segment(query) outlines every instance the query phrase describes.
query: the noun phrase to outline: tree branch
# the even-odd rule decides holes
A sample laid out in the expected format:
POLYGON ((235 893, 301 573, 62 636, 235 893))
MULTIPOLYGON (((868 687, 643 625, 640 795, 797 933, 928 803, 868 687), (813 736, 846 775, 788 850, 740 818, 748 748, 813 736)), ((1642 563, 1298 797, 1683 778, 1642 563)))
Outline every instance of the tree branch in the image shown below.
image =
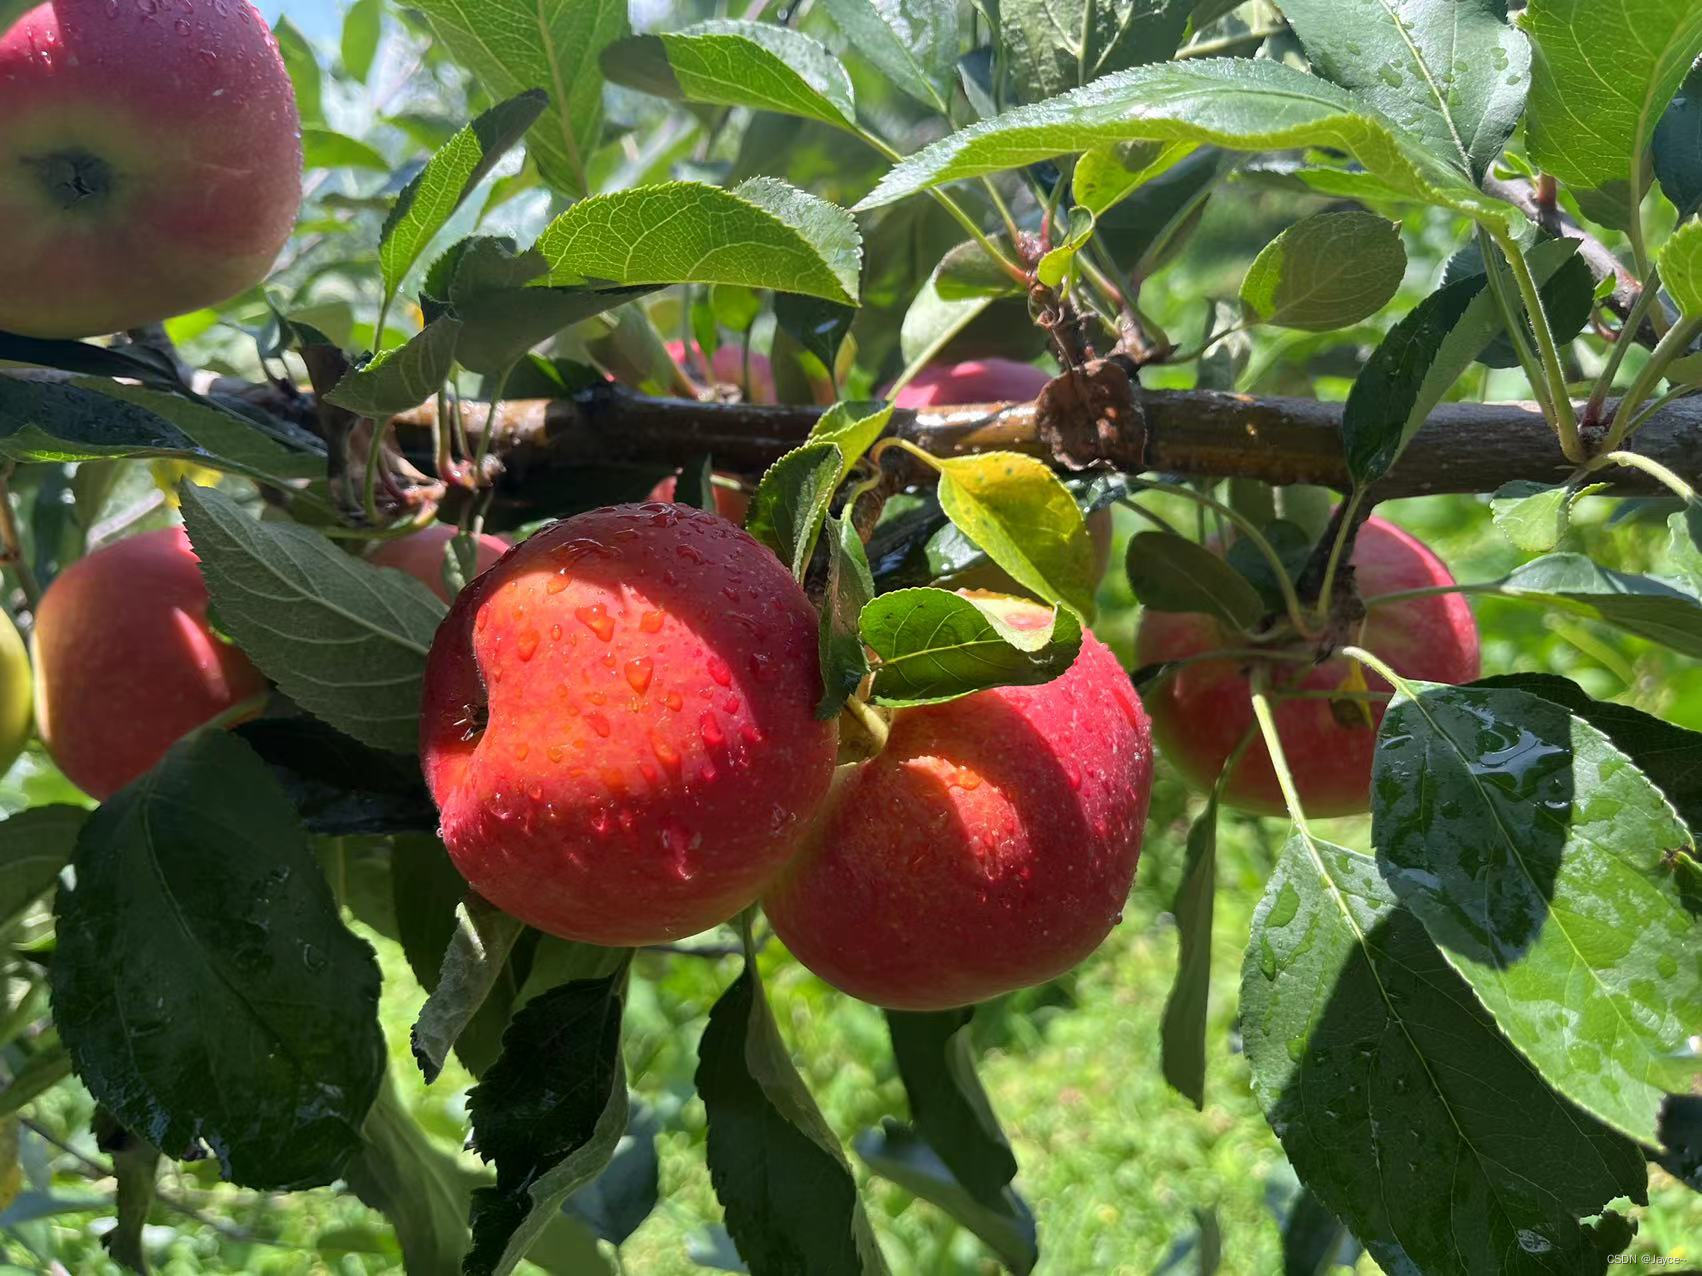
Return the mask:
MULTIPOLYGON (((509 401, 499 407, 493 449, 506 465, 496 498, 515 512, 527 510, 528 484, 541 476, 603 465, 660 471, 706 453, 724 470, 754 475, 803 441, 823 409, 815 406, 720 404, 644 397, 610 384, 565 399, 509 401)), ((1201 477, 1250 477, 1277 484, 1310 483, 1346 490, 1350 485, 1341 440, 1341 404, 1294 398, 1261 398, 1205 391, 1137 391, 1128 411, 1100 433, 1096 462, 1125 473, 1151 471, 1201 477)), ((1573 472, 1540 412, 1531 403, 1451 403, 1434 411, 1390 474, 1371 493, 1377 499, 1442 492, 1491 492, 1514 478, 1559 483, 1573 472)), ((993 404, 893 413, 891 432, 939 456, 1009 449, 1058 463, 1040 430, 1034 404, 993 404)), ((1679 399, 1654 414, 1636 436, 1638 450, 1690 480, 1702 479, 1702 399, 1679 399)), ((433 403, 395 418, 399 442, 408 457, 429 459, 433 403)), ((1646 476, 1618 470, 1611 481, 1622 492, 1654 491, 1646 476)), ((469 430, 485 429, 486 405, 464 404, 469 430)))

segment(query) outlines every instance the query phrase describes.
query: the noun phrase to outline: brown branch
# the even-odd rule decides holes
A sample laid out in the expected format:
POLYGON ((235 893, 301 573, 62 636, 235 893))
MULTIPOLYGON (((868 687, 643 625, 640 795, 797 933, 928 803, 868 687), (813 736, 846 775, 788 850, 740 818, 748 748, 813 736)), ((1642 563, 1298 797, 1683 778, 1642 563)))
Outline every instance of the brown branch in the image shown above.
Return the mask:
MULTIPOLYGON (((1596 281, 1612 276, 1616 286, 1605 302, 1621 319, 1625 318, 1641 290, 1641 282, 1613 251, 1572 218, 1553 198, 1552 186, 1523 179, 1504 179, 1489 177, 1482 183, 1485 192, 1514 205, 1551 237, 1574 239, 1579 242, 1578 254, 1586 261, 1596 281)), ((1652 325, 1646 323, 1636 339, 1652 345, 1657 336, 1652 325)))
MULTIPOLYGON (((525 509, 528 479, 583 467, 606 466, 665 469, 706 453, 724 470, 754 475, 803 441, 823 409, 813 406, 718 404, 645 397, 608 385, 566 399, 515 401, 500 405, 493 448, 506 464, 497 499, 516 511, 525 509)), ((1346 490, 1350 485, 1341 440, 1341 404, 1294 398, 1261 398, 1204 391, 1140 392, 1114 428, 1100 432, 1097 461, 1122 472, 1152 471, 1202 477, 1250 477, 1278 484, 1311 483, 1346 490)), ((1490 492, 1514 478, 1559 483, 1573 471, 1539 411, 1528 403, 1452 403, 1433 412, 1394 469, 1371 493, 1377 499, 1442 492, 1490 492)), ((1011 450, 1053 461, 1032 404, 994 404, 921 411, 895 410, 891 430, 937 456, 1011 450)), ((1702 399, 1679 399, 1655 412, 1636 437, 1636 448, 1690 480, 1702 479, 1702 399)), ((429 454, 433 404, 395 418, 400 445, 410 458, 429 454)), ((1611 478, 1620 492, 1654 491, 1645 475, 1619 470, 1611 478)), ((486 405, 465 404, 469 430, 484 430, 486 405)))

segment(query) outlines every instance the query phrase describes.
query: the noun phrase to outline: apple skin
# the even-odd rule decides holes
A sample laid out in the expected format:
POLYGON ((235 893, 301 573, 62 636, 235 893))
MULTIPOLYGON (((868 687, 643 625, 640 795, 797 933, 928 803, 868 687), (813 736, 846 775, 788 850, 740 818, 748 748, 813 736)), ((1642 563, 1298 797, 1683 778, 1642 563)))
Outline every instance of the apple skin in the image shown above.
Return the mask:
MULTIPOLYGON (((742 343, 727 343, 718 346, 708 368, 708 378, 718 383, 739 387, 750 402, 774 403, 777 398, 771 362, 768 357, 753 351, 750 356, 750 385, 744 383, 745 363, 742 343)), ((693 343, 688 357, 685 343, 675 340, 665 343, 669 355, 695 379, 705 380, 705 362, 700 347, 693 343)))
MULTIPOLYGON (((1071 669, 1046 685, 991 689, 947 703, 896 711, 885 750, 840 778, 807 848, 781 874, 762 901, 776 932, 801 963, 827 982, 859 999, 892 1009, 926 1011, 974 1003, 1058 976, 1090 954, 1120 919, 1140 852, 1154 766, 1149 721, 1126 674, 1108 648, 1089 632, 1071 669)), ((1011 598, 1005 610, 1012 623, 1028 627, 1050 624, 1049 609, 1011 598)))
MULTIPOLYGON (((443 577, 445 548, 458 532, 458 527, 443 523, 435 523, 414 534, 383 542, 370 554, 368 561, 376 565, 401 570, 418 579, 445 602, 451 601, 443 577)), ((509 543, 494 535, 481 533, 476 540, 475 575, 482 574, 495 564, 510 548, 509 543)))
POLYGON ((9 615, 0 610, 0 774, 4 774, 21 753, 30 736, 33 716, 32 674, 24 642, 9 615))
MULTIPOLYGON (((1147 703, 1161 752, 1190 785, 1209 790, 1243 733, 1254 723, 1246 666, 1235 661, 1205 661, 1183 667, 1148 694, 1147 703)), ((1371 765, 1385 701, 1367 702, 1374 725, 1341 725, 1326 699, 1273 700, 1273 714, 1305 813, 1314 817, 1350 816, 1369 810, 1371 765)), ((1447 683, 1470 682, 1480 675, 1478 628, 1465 597, 1448 593, 1379 607, 1370 613, 1360 643, 1409 678, 1447 683)), ((1374 517, 1360 529, 1352 559, 1359 591, 1363 597, 1453 583, 1452 575, 1436 555, 1404 529, 1374 517)), ((1135 639, 1138 665, 1199 655, 1231 643, 1212 619, 1200 614, 1144 611, 1135 639)), ((1265 745, 1256 739, 1226 784, 1221 798, 1227 805, 1256 814, 1283 816, 1288 812, 1265 745)), ((1304 671, 1291 685, 1298 689, 1329 690, 1341 687, 1351 663, 1339 656, 1315 667, 1272 662, 1271 676, 1278 685, 1304 671)), ((1367 671, 1368 689, 1387 691, 1388 683, 1367 671)))
MULTIPOLYGON (((728 521, 743 525, 749 509, 750 497, 746 492, 717 484, 713 489, 717 513, 728 521)), ((647 499, 653 502, 673 503, 677 491, 678 475, 669 475, 658 482, 651 491, 647 499)))
POLYGON ((241 651, 213 634, 208 625, 208 595, 196 557, 182 528, 173 527, 141 533, 97 550, 69 566, 54 579, 41 600, 32 637, 38 724, 41 738, 61 771, 88 794, 103 800, 151 768, 180 736, 266 689, 266 680, 241 651))
POLYGON ((533 535, 462 592, 434 639, 426 671, 421 733, 423 771, 441 813, 441 836, 459 870, 482 896, 519 919, 562 938, 616 946, 664 942, 716 926, 749 904, 799 845, 802 828, 829 788, 837 749, 837 726, 813 717, 821 691, 816 616, 801 588, 772 553, 732 523, 687 506, 645 502, 584 512, 533 535))
POLYGON ((0 282, 0 328, 38 337, 83 337, 133 328, 228 299, 261 280, 290 234, 300 200, 302 161, 299 119, 291 84, 271 34, 248 0, 187 5, 175 0, 55 0, 29 11, 0 36, 0 282))

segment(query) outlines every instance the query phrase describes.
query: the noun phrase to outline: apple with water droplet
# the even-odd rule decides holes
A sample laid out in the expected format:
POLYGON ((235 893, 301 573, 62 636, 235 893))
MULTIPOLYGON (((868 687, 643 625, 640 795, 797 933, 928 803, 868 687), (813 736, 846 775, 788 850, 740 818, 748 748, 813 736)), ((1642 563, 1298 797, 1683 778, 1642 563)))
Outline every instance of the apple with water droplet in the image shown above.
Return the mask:
POLYGON ((0 774, 4 773, 20 755, 30 736, 33 714, 32 672, 23 640, 9 614, 0 610, 0 774))
POLYGON ((772 552, 725 519, 678 504, 644 503, 589 510, 534 534, 461 593, 433 642, 425 676, 421 736, 423 770, 441 814, 441 835, 458 869, 482 896, 519 919, 562 938, 619 946, 676 940, 727 920, 750 903, 797 848, 803 828, 829 787, 837 748, 837 726, 813 716, 821 694, 816 615, 799 585, 772 552))
MULTIPOLYGON (((1043 685, 989 689, 947 703, 896 710, 883 751, 840 777, 806 847, 763 896, 764 910, 792 954, 819 977, 855 997, 892 1009, 924 1011, 969 1004, 1059 976, 1091 953, 1120 918, 1140 853, 1154 767, 1149 722, 1125 671, 1102 641, 1085 632, 1081 651, 1068 671, 1043 685)), ((980 597, 1018 629, 1050 626, 1051 609, 1016 599, 980 597)))
MULTIPOLYGON (((435 523, 410 535, 381 542, 370 554, 369 561, 376 565, 401 570, 421 581, 444 602, 451 601, 444 578, 445 549, 460 529, 447 523, 435 523)), ((494 565, 510 548, 508 542, 492 534, 481 533, 476 539, 474 576, 480 575, 494 565)))
MULTIPOLYGON (((1209 659, 1213 652, 1246 645, 1207 615, 1146 610, 1135 639, 1137 665, 1186 661, 1145 696, 1161 753, 1194 788, 1209 789, 1245 733, 1253 726, 1249 664, 1244 659, 1209 659)), ((1332 701, 1325 692, 1362 689, 1349 683, 1352 664, 1339 656, 1316 666, 1308 661, 1266 661, 1274 690, 1273 717, 1306 815, 1317 817, 1352 815, 1369 810, 1371 769, 1377 729, 1387 702, 1379 698, 1332 701), (1357 721, 1348 704, 1365 706, 1357 721), (1285 699, 1283 691, 1306 693, 1285 699)), ((1447 683, 1472 682, 1480 673, 1479 636, 1469 604, 1459 593, 1441 593, 1373 607, 1358 642, 1408 678, 1447 683)), ((1441 558, 1411 534, 1378 517, 1360 527, 1351 561, 1362 598, 1455 584, 1441 558)), ((1255 738, 1222 791, 1223 802, 1256 814, 1283 815, 1287 810, 1266 746, 1255 738)), ((1363 690, 1389 692, 1384 679, 1368 673, 1363 690)))
POLYGON ((98 549, 70 565, 55 578, 40 600, 32 636, 38 726, 42 740, 61 771, 87 793, 103 800, 151 768, 179 737, 265 691, 266 680, 241 651, 214 633, 209 624, 207 590, 188 537, 180 527, 144 532, 98 549))
POLYGON ((82 337, 130 329, 223 301, 253 286, 265 275, 292 229, 301 194, 300 124, 292 87, 271 33, 248 0, 219 0, 190 7, 153 0, 53 0, 26 13, 0 35, 0 321, 0 328, 38 337, 82 337))

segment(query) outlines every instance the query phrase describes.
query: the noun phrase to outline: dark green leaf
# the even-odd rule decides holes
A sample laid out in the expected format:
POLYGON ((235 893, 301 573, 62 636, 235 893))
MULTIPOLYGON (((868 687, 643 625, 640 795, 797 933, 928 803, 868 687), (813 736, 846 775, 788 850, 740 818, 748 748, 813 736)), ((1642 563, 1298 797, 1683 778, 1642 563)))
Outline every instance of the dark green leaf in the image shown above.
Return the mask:
POLYGON ((1416 914, 1505 1034, 1560 1092, 1614 1128, 1653 1146, 1662 1091, 1689 1083, 1677 1061, 1702 1015, 1702 968, 1674 958, 1702 940, 1702 922, 1690 914, 1667 854, 1694 843, 1663 795, 1604 734, 1551 701, 1514 690, 1446 687, 1419 683, 1415 699, 1399 693, 1385 713, 1373 766, 1373 840, 1381 870, 1399 899, 1416 914))
MULTIPOLYGON (((1586 260, 1572 249, 1572 239, 1540 241, 1527 255, 1541 280, 1540 295, 1553 337, 1562 345, 1574 339, 1588 322, 1595 306, 1596 281, 1586 260), (1549 258, 1556 255, 1565 259, 1549 274, 1549 258)), ((1442 282, 1448 284, 1465 277, 1485 274, 1481 247, 1474 241, 1448 258, 1442 282)), ((1505 330, 1501 330, 1476 356, 1477 361, 1491 368, 1511 368, 1519 365, 1519 358, 1505 330)), ((1529 340, 1533 341, 1527 321, 1524 326, 1529 340)))
POLYGON ((469 892, 455 910, 455 923, 435 981, 410 1033, 412 1053, 427 1083, 435 1082, 451 1050, 507 970, 510 953, 524 928, 524 924, 469 892))
POLYGON ((979 602, 939 588, 894 589, 865 605, 858 624, 864 642, 878 658, 872 692, 875 702, 894 707, 943 702, 995 686, 1041 684, 1067 671, 1079 651, 1083 627, 1075 613, 1063 606, 1054 607, 1051 627, 1014 629, 1000 615, 1005 604, 998 599, 979 602))
POLYGON ((1022 100, 1035 103, 1127 67, 1166 61, 1177 48, 1191 12, 1190 0, 1114 0, 1102 4, 1089 0, 996 0, 987 7, 996 24, 1010 83, 1022 100))
POLYGON ((418 748, 418 715, 425 658, 445 607, 423 584, 399 571, 375 567, 347 554, 318 533, 291 521, 258 522, 218 490, 185 484, 179 488, 184 519, 220 622, 258 666, 303 708, 366 745, 411 754, 418 748))
POLYGON ((24 809, 0 821, 0 931, 6 930, 28 907, 48 891, 69 859, 89 812, 79 806, 52 804, 24 809))
POLYGON ((540 89, 529 89, 491 108, 456 133, 402 189, 381 230, 379 256, 386 295, 395 295, 409 269, 475 187, 534 124, 549 104, 549 96, 540 89))
POLYGON ((417 760, 397 753, 373 749, 311 717, 300 715, 291 717, 265 717, 241 724, 234 729, 266 762, 296 808, 297 815, 310 832, 329 836, 434 831, 438 823, 438 812, 423 782, 417 760))
POLYGON ((1255 1094, 1303 1183, 1350 1228, 1387 1272, 1452 1272, 1462 1276, 1553 1276, 1605 1272, 1608 1265, 1579 1220, 1600 1212, 1616 1196, 1644 1199, 1646 1175, 1634 1144, 1601 1126, 1549 1089, 1528 1062, 1508 1043, 1411 914, 1398 906, 1370 857, 1296 834, 1289 841, 1256 912, 1242 981, 1241 1024, 1255 1094))
POLYGON ((1652 141, 1653 167, 1664 194, 1683 217, 1702 209, 1702 63, 1691 69, 1657 125, 1652 141))
POLYGON ((913 1126, 970 1195, 987 1208, 1005 1209, 1005 1192, 1018 1171, 1017 1162, 976 1073, 970 1030, 973 1006, 939 1012, 885 1011, 897 1067, 905 1088, 913 1126))
POLYGON ((600 1238, 619 1248, 645 1220, 658 1202, 660 1164, 656 1144, 661 1125, 650 1106, 636 1101, 631 1104, 627 1128, 607 1165, 596 1178, 570 1195, 562 1207, 567 1214, 584 1222, 600 1238))
POLYGON ((959 48, 958 7, 949 0, 826 0, 826 12, 845 37, 849 46, 880 70, 897 88, 944 115, 950 105, 959 48))
POLYGON ((379 152, 369 145, 349 136, 326 129, 304 129, 302 135, 304 167, 308 169, 354 168, 388 173, 391 167, 389 161, 379 152))
POLYGON ((1098 214, 1096 237, 1125 269, 1146 275, 1152 273, 1172 257, 1197 221, 1206 200, 1235 161, 1233 155, 1216 147, 1195 147, 1190 143, 1171 143, 1167 146, 1187 146, 1190 152, 1161 173, 1145 181, 1129 195, 1098 214))
POLYGON ((592 1180, 608 1161, 627 1124, 628 1100, 620 1047, 626 970, 622 968, 603 978, 573 981, 535 998, 517 1013, 504 1037, 503 1053, 468 1096, 474 1150, 497 1168, 497 1185, 475 1191, 472 1216, 473 1245, 462 1270, 469 1276, 499 1276, 512 1270, 570 1193, 592 1180))
MULTIPOLYGON (((1284 610, 1285 600, 1276 569, 1250 537, 1240 536, 1230 546, 1225 558, 1229 565, 1256 590, 1267 611, 1275 612, 1284 610)), ((1309 531, 1286 518, 1279 518, 1262 525, 1261 532, 1283 564, 1284 573, 1291 583, 1298 580, 1310 558, 1313 546, 1322 529, 1309 531)), ((1300 506, 1296 488, 1283 488, 1277 495, 1286 508, 1300 506)), ((1294 507, 1292 514, 1304 514, 1303 510, 1294 507)), ((1322 517, 1328 519, 1327 505, 1322 517)), ((1332 494, 1325 493, 1327 501, 1332 494)))
POLYGON ((1702 9, 1688 0, 1627 0, 1619 4, 1603 4, 1593 0, 1530 0, 1521 23, 1535 43, 1525 139, 1533 162, 1565 183, 1595 219, 1625 229, 1645 192, 1647 152, 1657 122, 1702 49, 1702 9))
POLYGON ((1323 1276, 1340 1267, 1351 1267, 1357 1259, 1360 1249, 1347 1230, 1310 1190, 1301 1187, 1283 1220, 1282 1232, 1283 1252, 1283 1276, 1323 1276))
POLYGON ((1396 225, 1386 219, 1358 210, 1319 212, 1288 227, 1262 249, 1243 278, 1239 296, 1251 319, 1277 326, 1324 332, 1357 323, 1380 310, 1394 295, 1405 271, 1406 257, 1396 225))
POLYGON ((361 1148, 345 1172, 349 1190, 366 1205, 383 1213, 392 1225, 408 1272, 456 1273, 469 1243, 467 1221, 472 1177, 427 1137, 404 1108, 393 1082, 387 1077, 363 1125, 361 1148))
POLYGON ((1217 801, 1214 793, 1190 827, 1181 881, 1170 909, 1176 920, 1179 942, 1177 973, 1161 1021, 1162 1067, 1166 1081, 1203 1111, 1206 1068, 1206 1036, 1210 983, 1211 947, 1216 879, 1216 849, 1217 801))
POLYGON ((158 1149, 121 1126, 103 1109, 97 1109, 92 1124, 100 1150, 111 1154, 116 1188, 116 1215, 113 1228, 101 1237, 101 1243, 113 1260, 131 1271, 144 1274, 149 1271, 142 1234, 155 1200, 160 1153, 158 1149))
POLYGON ((800 294, 784 292, 776 295, 774 302, 775 320, 780 329, 789 333, 806 350, 817 357, 831 374, 835 366, 840 348, 857 314, 857 308, 800 294))
POLYGON ((298 112, 302 123, 308 127, 322 122, 322 74, 312 45, 288 17, 280 16, 272 28, 281 58, 293 84, 298 112))
POLYGON ((1283 0, 1282 11, 1302 44, 1315 72, 1349 89, 1423 140, 1424 145, 1479 180, 1498 156, 1522 112, 1529 87, 1530 45, 1523 34, 1507 24, 1505 0, 1447 0, 1441 3, 1390 5, 1378 0, 1283 0))
POLYGON ((627 6, 619 0, 477 0, 414 0, 413 7, 425 12, 440 41, 492 96, 513 97, 543 86, 551 91, 547 107, 527 134, 527 152, 547 182, 564 195, 579 197, 592 190, 586 169, 603 133, 603 79, 597 56, 603 47, 629 34, 627 6))
POLYGON ((168 391, 182 388, 178 370, 170 358, 153 346, 128 343, 107 347, 81 341, 45 339, 0 332, 0 360, 22 363, 91 375, 133 378, 148 386, 168 391))
POLYGON ((837 716, 846 698, 854 692, 870 668, 858 626, 863 607, 874 597, 875 589, 864 546, 850 518, 828 518, 825 525, 828 549, 828 578, 821 608, 819 653, 824 691, 815 713, 824 720, 837 716))
POLYGON ((1258 591, 1220 556, 1204 546, 1173 533, 1154 531, 1137 533, 1128 543, 1127 570, 1135 595, 1144 607, 1167 612, 1194 612, 1209 615, 1231 630, 1252 629, 1268 610, 1258 591))
POLYGON ((1554 553, 1523 564, 1497 585, 1497 593, 1535 601, 1621 628, 1693 657, 1702 657, 1702 603, 1691 595, 1647 577, 1618 572, 1600 566, 1581 554, 1554 553))
POLYGON ((979 1237, 1016 1276, 1027 1276, 1039 1261, 1037 1230, 1031 1209, 1013 1189, 1006 1187, 992 1206, 971 1194, 926 1141, 907 1126, 887 1119, 879 1130, 867 1130, 853 1140, 854 1149, 870 1170, 938 1208, 979 1237))
POLYGON ((835 442, 806 443, 781 457, 766 471, 752 498, 746 521, 747 530, 759 541, 769 546, 800 581, 808 566, 829 505, 844 470, 843 453, 835 442))
POLYGON ((788 1056, 752 961, 713 1006, 700 1041, 696 1084, 708 1117, 707 1158, 713 1187, 724 1209, 727 1229, 753 1276, 886 1276, 887 1272, 843 1151, 788 1056))
POLYGON ((1663 1168, 1695 1191, 1702 1192, 1702 1096, 1684 1095, 1669 1097, 1662 1115, 1661 1133, 1662 1153, 1658 1159, 1663 1168))
POLYGON ((346 930, 287 799, 252 750, 227 732, 205 728, 177 742, 156 767, 102 805, 83 828, 72 863, 75 884, 61 887, 56 908, 58 943, 51 969, 55 1022, 85 1085, 121 1122, 177 1157, 205 1141, 230 1179, 249 1188, 294 1188, 326 1184, 337 1178, 359 1143, 359 1131, 383 1074, 384 1050, 376 1016, 380 976, 370 949, 346 930))

